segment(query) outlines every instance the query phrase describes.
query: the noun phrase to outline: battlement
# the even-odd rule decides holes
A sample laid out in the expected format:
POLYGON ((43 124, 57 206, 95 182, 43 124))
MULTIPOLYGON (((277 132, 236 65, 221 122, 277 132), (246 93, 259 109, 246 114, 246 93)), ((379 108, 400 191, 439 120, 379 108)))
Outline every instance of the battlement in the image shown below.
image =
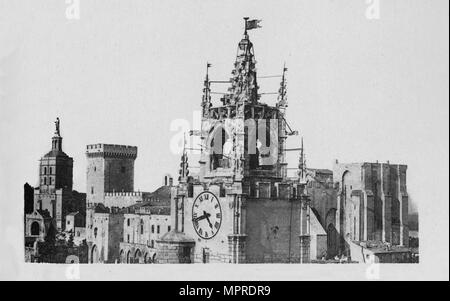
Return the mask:
POLYGON ((135 146, 120 145, 110 144, 103 144, 92 144, 86 146, 86 155, 89 157, 102 157, 125 158, 130 158, 135 159, 137 156, 137 147, 135 146))
POLYGON ((123 196, 127 197, 134 196, 146 198, 151 194, 148 192, 134 192, 136 191, 131 192, 127 192, 121 191, 123 192, 119 192, 113 191, 115 192, 105 192, 104 195, 106 197, 112 197, 123 196))

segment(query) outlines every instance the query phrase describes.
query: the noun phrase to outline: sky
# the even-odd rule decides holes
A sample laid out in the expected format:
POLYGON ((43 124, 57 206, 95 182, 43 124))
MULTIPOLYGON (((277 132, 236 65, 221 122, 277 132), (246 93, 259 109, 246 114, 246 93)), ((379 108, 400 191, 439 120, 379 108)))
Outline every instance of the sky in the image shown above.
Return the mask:
MULTIPOLYGON (((0 208, 1 266, 0 277, 41 279, 61 275, 47 272, 57 267, 32 267, 23 265, 23 183, 37 184, 39 158, 50 150, 55 118, 60 117, 64 151, 74 158, 74 188, 86 192, 86 145, 93 143, 138 145, 138 157, 135 163, 135 190, 152 191, 162 184, 163 175, 167 173, 177 176, 180 156, 171 152, 170 144, 177 131, 171 131, 171 124, 178 119, 192 124, 193 113, 199 110, 206 63, 211 62, 210 76, 218 80, 228 79, 234 62, 237 44, 243 35, 243 17, 262 19, 261 28, 250 32, 260 76, 279 74, 285 62, 288 69, 288 123, 304 137, 308 167, 332 169, 333 162, 390 162, 408 165, 407 184, 413 212, 419 210, 420 229, 421 239, 421 264, 406 274, 402 271, 384 274, 421 279, 426 275, 448 277, 448 159, 449 151, 448 0, 298 0, 294 1, 140 0, 79 0, 79 19, 68 18, 73 0, 48 0, 44 1, 0 0, 0 208), (373 9, 376 1, 380 10, 373 9)), ((261 92, 275 92, 279 79, 260 79, 261 92)), ((290 137, 287 147, 299 147, 300 137, 290 137)), ((288 161, 293 167, 297 162, 296 154, 290 154, 288 161)), ((262 100, 273 104, 274 98, 266 97, 262 100)), ((195 156, 191 156, 191 166, 195 166, 195 156)), ((93 277, 103 277, 95 273, 86 273, 93 277)))
MULTIPOLYGON (((80 0, 80 19, 68 19, 66 15, 68 4, 63 1, 0 1, 0 96, 1 178, 6 187, 22 186, 26 182, 36 186, 38 178, 38 161, 51 147, 55 117, 60 117, 64 151, 74 158, 74 188, 85 192, 86 170, 85 145, 93 143, 125 144, 138 146, 138 157, 135 163, 135 190, 152 191, 162 184, 163 174, 169 173, 177 177, 180 154, 171 153, 169 145, 176 132, 171 131, 171 123, 179 118, 192 124, 193 112, 199 110, 206 62, 212 63, 210 74, 213 79, 224 80, 230 77, 237 45, 243 34, 243 17, 262 19, 262 28, 249 32, 254 45, 259 76, 279 74, 285 62, 288 68, 288 123, 304 137, 308 167, 332 169, 333 162, 390 162, 408 165, 407 182, 414 212, 418 206, 448 197, 448 3, 444 1, 397 0, 380 2, 379 19, 368 19, 366 14, 369 4, 362 0, 276 1, 122 1, 80 0)), ((279 84, 278 79, 260 79, 260 92, 274 92, 279 84)), ((288 139, 288 147, 299 147, 300 137, 288 139)), ((288 161, 295 167, 298 155, 289 153, 288 161)), ((263 101, 273 104, 274 98, 264 97, 263 101)), ((193 156, 191 166, 197 165, 193 156)), ((218 92, 227 87, 218 87, 218 92)))

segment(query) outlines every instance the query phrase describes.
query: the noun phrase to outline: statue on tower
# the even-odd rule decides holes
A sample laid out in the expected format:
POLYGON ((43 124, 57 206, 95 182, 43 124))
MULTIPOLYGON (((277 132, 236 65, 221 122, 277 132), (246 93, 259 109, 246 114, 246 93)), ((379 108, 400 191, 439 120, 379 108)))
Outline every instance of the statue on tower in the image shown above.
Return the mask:
POLYGON ((60 136, 60 121, 59 117, 57 117, 55 123, 55 134, 58 136, 60 136))

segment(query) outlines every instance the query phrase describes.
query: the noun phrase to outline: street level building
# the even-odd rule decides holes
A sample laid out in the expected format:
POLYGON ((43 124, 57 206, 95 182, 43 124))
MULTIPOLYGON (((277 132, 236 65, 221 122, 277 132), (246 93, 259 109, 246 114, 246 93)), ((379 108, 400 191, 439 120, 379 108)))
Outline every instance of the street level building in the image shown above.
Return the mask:
MULTIPOLYGON (((124 226, 123 239, 120 245, 120 254, 119 259, 121 263, 154 263, 156 255, 156 241, 163 235, 171 230, 170 207, 155 205, 148 202, 143 204, 139 204, 128 209, 124 215, 124 226)), ((170 194, 167 196, 170 198, 170 194)))

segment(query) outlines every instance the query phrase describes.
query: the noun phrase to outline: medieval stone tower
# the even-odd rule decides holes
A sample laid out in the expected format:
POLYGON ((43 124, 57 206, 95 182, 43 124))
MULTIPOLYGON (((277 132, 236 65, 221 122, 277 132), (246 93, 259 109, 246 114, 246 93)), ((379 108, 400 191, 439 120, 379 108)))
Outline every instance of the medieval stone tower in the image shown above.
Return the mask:
POLYGON ((108 215, 112 212, 111 207, 116 207, 121 208, 134 203, 142 195, 137 195, 134 191, 134 163, 137 156, 137 147, 133 146, 104 144, 95 144, 87 145, 86 150, 87 165, 86 224, 86 240, 90 251, 88 255, 89 262, 107 261, 112 259, 113 255, 117 250, 109 251, 108 245, 113 240, 120 236, 120 234, 113 235, 116 229, 120 229, 123 218, 119 215, 108 215), (94 218, 101 222, 102 228, 93 227, 95 223, 94 218), (101 207, 97 208, 100 203, 101 207))
POLYGON ((88 203, 103 203, 105 192, 132 192, 134 189, 134 163, 137 156, 137 147, 133 146, 102 144, 87 145, 86 153, 87 161, 87 199, 88 203))
POLYGON ((285 141, 290 132, 286 130, 285 111, 287 105, 284 67, 278 98, 275 107, 260 102, 253 46, 246 31, 258 27, 256 20, 246 21, 246 29, 244 35, 238 46, 237 54, 228 91, 220 100, 222 105, 214 106, 211 101, 211 82, 207 71, 203 92, 201 130, 198 134, 201 139, 200 173, 194 178, 188 175, 187 153, 183 153, 178 187, 174 187, 172 193, 173 203, 172 210, 174 230, 163 237, 159 243, 158 262, 224 262, 228 263, 305 262, 309 260, 308 256, 309 244, 306 222, 309 208, 303 197, 304 186, 298 180, 294 182, 287 178, 285 158, 285 141))

